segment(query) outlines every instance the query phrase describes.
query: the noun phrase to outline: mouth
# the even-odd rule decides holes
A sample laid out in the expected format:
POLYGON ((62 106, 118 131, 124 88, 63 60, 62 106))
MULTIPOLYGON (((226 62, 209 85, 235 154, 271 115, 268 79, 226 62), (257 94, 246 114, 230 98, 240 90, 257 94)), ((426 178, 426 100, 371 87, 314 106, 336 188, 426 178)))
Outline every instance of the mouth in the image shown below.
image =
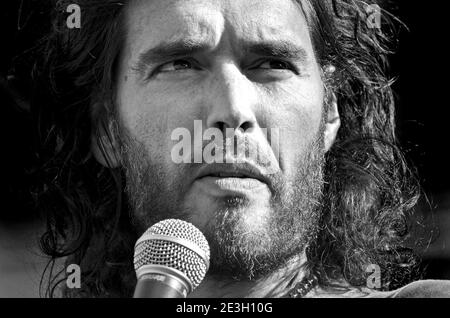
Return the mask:
POLYGON ((209 164, 200 169, 199 173, 196 179, 199 179, 207 177, 220 178, 231 178, 250 179, 254 179, 259 181, 263 183, 269 184, 270 179, 259 170, 256 166, 246 163, 227 163, 223 164, 209 164))
POLYGON ((208 164, 201 168, 196 179, 205 191, 214 195, 218 195, 242 193, 246 193, 250 191, 254 192, 270 186, 270 179, 265 175, 254 165, 247 163, 232 163, 219 164, 208 164))

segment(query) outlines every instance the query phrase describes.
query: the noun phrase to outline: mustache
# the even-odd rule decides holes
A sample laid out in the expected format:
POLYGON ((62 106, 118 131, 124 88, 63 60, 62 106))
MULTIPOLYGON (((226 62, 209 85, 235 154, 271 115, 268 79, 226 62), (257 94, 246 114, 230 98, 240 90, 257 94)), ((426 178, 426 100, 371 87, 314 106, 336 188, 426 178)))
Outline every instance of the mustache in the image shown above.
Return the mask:
POLYGON ((280 172, 279 151, 279 147, 278 142, 274 145, 271 140, 264 139, 263 141, 256 140, 253 136, 236 133, 238 134, 220 139, 208 140, 202 140, 201 147, 197 148, 194 142, 194 150, 191 154, 191 162, 198 163, 204 163, 208 164, 215 163, 242 164, 250 164, 255 166, 266 174, 275 174, 280 172))

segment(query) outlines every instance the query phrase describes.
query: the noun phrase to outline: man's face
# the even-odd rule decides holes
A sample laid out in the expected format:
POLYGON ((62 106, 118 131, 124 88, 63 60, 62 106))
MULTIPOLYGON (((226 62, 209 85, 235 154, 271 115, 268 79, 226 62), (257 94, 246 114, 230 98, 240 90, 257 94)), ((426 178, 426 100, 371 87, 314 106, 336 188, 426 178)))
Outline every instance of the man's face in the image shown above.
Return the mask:
MULTIPOLYGON (((117 79, 117 102, 124 166, 127 176, 127 192, 133 208, 132 216, 139 232, 156 222, 168 218, 181 218, 193 223, 205 234, 211 246, 211 273, 250 278, 261 276, 280 266, 291 257, 302 252, 316 231, 319 214, 318 202, 321 194, 324 147, 324 92, 320 69, 315 58, 306 20, 299 6, 293 0, 154 0, 150 1, 133 1, 127 8, 126 23, 127 39, 122 56, 117 79), (217 128, 225 134, 226 128, 239 129, 235 137, 259 149, 260 156, 245 159, 239 163, 210 163, 194 161, 194 150, 203 150, 209 142, 200 135, 209 128, 217 128), (192 156, 183 152, 184 158, 193 159, 181 163, 174 159, 173 150, 180 141, 172 139, 172 133, 181 127, 190 132, 192 156), (202 133, 194 129, 194 121, 200 121, 202 133), (269 138, 271 131, 278 131, 279 138, 269 138)), ((216 150, 232 161, 238 155, 220 147, 221 141, 215 140, 216 150)))

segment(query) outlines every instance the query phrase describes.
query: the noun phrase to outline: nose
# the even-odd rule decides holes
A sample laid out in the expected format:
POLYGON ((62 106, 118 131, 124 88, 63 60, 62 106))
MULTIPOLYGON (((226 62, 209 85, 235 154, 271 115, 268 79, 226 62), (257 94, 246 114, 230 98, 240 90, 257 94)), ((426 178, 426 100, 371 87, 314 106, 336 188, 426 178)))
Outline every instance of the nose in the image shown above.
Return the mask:
POLYGON ((255 88, 249 80, 234 63, 224 63, 215 74, 211 84, 208 96, 208 111, 206 123, 208 128, 217 128, 224 132, 226 128, 241 129, 245 131, 254 129, 256 125, 255 106, 257 103, 257 94, 255 88))

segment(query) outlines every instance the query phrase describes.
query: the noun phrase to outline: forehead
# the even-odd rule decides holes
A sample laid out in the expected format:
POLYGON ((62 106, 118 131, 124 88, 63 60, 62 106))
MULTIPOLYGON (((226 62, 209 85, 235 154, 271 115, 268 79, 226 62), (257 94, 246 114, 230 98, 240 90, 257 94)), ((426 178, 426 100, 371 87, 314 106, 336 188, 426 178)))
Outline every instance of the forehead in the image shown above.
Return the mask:
POLYGON ((299 4, 294 0, 136 0, 131 2, 127 8, 126 16, 127 36, 127 47, 136 53, 164 42, 174 41, 178 39, 194 39, 210 43, 212 47, 217 47, 222 41, 227 41, 237 45, 241 41, 258 42, 256 41, 288 40, 296 42, 307 50, 312 48, 307 24, 299 4))

